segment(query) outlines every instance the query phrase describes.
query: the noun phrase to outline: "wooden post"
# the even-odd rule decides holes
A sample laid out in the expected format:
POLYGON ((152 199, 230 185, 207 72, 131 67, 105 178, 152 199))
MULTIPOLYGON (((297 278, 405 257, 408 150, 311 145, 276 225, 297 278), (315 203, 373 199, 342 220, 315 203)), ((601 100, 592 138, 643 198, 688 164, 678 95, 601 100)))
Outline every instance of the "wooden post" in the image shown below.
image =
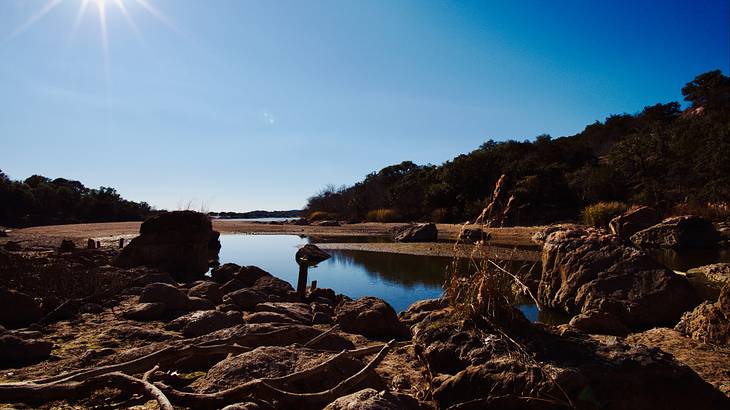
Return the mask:
POLYGON ((95 249, 96 247, 96 242, 92 239, 88 239, 87 244, 87 248, 90 249, 95 249))
POLYGON ((310 291, 314 291, 317 287, 317 281, 315 280, 314 279, 311 283, 310 287, 310 291))
POLYGON ((125 242, 124 238, 120 238, 119 241, 119 247, 120 249, 124 247, 124 242, 125 242))
POLYGON ((101 248, 101 243, 100 241, 96 241, 96 248, 99 249, 101 248))
POLYGON ((299 263, 299 272, 297 286, 297 291, 300 302, 304 302, 306 297, 306 288, 308 272, 308 267, 306 263, 299 263))

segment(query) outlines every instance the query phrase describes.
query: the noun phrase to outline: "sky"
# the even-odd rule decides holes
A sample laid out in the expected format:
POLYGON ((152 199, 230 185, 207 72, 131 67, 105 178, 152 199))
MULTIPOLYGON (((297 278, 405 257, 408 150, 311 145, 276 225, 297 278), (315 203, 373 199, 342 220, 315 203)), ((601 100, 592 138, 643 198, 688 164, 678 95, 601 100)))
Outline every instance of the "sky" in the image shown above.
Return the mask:
POLYGON ((112 186, 125 198, 167 209, 191 208, 211 210, 297 209, 326 184, 351 184, 388 165, 404 161, 438 164, 474 149, 487 140, 530 139, 545 132, 555 137, 573 134, 613 113, 633 113, 658 102, 681 101, 681 87, 699 74, 713 69, 730 70, 730 1, 459 1, 407 0, 259 1, 211 0, 1 0, 0 15, 0 170, 17 180, 34 174, 80 180, 88 187, 112 186))

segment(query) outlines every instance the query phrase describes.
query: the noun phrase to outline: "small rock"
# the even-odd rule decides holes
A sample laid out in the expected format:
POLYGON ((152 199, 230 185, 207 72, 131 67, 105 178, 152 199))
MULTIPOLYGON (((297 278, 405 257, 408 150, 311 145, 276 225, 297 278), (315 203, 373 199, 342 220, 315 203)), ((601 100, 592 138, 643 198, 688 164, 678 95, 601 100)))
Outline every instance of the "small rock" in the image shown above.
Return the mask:
POLYGON ((232 315, 214 310, 208 310, 189 313, 174 320, 165 326, 165 329, 179 331, 186 337, 196 337, 239 324, 243 322, 241 316, 232 315))
POLYGON ((187 310, 193 311, 206 310, 215 310, 216 306, 214 303, 207 299, 196 297, 189 297, 189 301, 187 310))
POLYGON ((622 238, 627 239, 636 233, 655 225, 660 222, 659 213, 653 208, 645 206, 642 206, 635 209, 632 209, 612 219, 609 223, 609 227, 612 233, 622 238))
POLYGON ((225 295, 226 294, 242 289, 247 287, 243 282, 237 279, 231 279, 223 285, 220 288, 221 293, 225 295))
POLYGON ((72 240, 68 240, 64 239, 65 240, 62 240, 60 245, 59 248, 59 252, 70 252, 75 250, 76 249, 76 245, 75 244, 72 240))
POLYGON ((255 312, 272 312, 281 314, 290 317, 295 321, 304 324, 308 324, 312 323, 312 314, 307 304, 301 303, 276 302, 274 303, 261 303, 255 306, 255 312))
POLYGON ((334 321, 345 332, 361 334, 368 337, 379 338, 406 338, 410 336, 409 330, 404 324, 400 322, 393 308, 386 302, 381 299, 373 297, 364 297, 351 302, 345 302, 337 306, 334 321))
POLYGON ((40 340, 26 340, 6 333, 0 336, 0 362, 3 366, 10 365, 23 365, 40 361, 49 358, 53 345, 52 343, 40 340))
POLYGON ((222 284, 227 282, 233 279, 235 274, 242 268, 234 263, 227 263, 214 268, 211 271, 211 276, 214 281, 222 284))
POLYGON ((189 291, 187 296, 193 297, 197 297, 209 300, 212 304, 217 304, 221 302, 223 294, 220 289, 219 285, 214 282, 206 281, 193 286, 189 291))
POLYGON ((166 310, 166 305, 163 303, 137 303, 123 313, 123 317, 131 320, 140 321, 148 321, 159 320, 164 314, 166 310))
POLYGON ((154 283, 146 286, 139 298, 139 302, 146 303, 164 303, 168 310, 186 310, 189 303, 189 298, 173 285, 162 283, 154 283))
POLYGON ((9 290, 4 288, 0 288, 0 324, 8 328, 13 328, 24 327, 41 319, 43 314, 38 303, 33 298, 26 294, 13 290, 9 290))
POLYGON ((418 224, 408 225, 397 230, 394 236, 394 240, 397 242, 436 242, 438 238, 438 232, 435 224, 431 223, 422 223, 418 224))
POLYGON ((245 288, 226 294, 223 301, 229 300, 244 310, 251 311, 260 303, 267 302, 268 299, 265 294, 259 291, 247 288, 245 288))
POLYGON ((240 281, 245 287, 252 286, 256 283, 257 280, 263 277, 271 277, 272 275, 260 268, 255 266, 243 266, 234 274, 234 278, 240 281))

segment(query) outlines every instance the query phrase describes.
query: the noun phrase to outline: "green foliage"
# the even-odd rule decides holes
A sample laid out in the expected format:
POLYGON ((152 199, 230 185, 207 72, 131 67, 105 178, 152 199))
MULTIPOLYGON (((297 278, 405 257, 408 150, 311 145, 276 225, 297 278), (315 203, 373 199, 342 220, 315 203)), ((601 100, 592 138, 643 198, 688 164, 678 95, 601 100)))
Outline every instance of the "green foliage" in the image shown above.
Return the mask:
POLYGON ((624 213, 628 208, 627 204, 620 202, 601 202, 585 207, 581 212, 581 219, 584 224, 595 227, 603 228, 607 227, 611 219, 624 213))
POLYGON ((396 222, 401 220, 401 218, 397 211, 390 209, 377 209, 368 212, 366 216, 366 220, 370 222, 396 222))
POLYGON ((730 79, 717 70, 698 76, 683 88, 683 96, 693 105, 683 112, 677 102, 647 106, 640 113, 612 115, 603 121, 591 124, 574 136, 558 138, 542 135, 531 141, 487 141, 474 151, 457 157, 439 166, 420 166, 408 161, 384 168, 349 187, 329 187, 309 199, 306 210, 332 212, 353 220, 364 220, 372 210, 393 209, 406 220, 428 219, 441 222, 462 222, 476 217, 489 200, 496 182, 503 173, 510 177, 509 193, 515 195, 520 217, 513 223, 526 224, 546 223, 580 217, 579 210, 591 204, 616 201, 653 206, 667 213, 677 203, 730 204, 730 79))
POLYGON ((113 188, 103 187, 92 189, 85 187, 81 182, 59 178, 52 180, 44 176, 34 175, 23 181, 13 181, 0 171, 0 225, 13 226, 24 226, 90 222, 129 221, 145 219, 154 212, 146 202, 134 202, 123 199, 113 188))

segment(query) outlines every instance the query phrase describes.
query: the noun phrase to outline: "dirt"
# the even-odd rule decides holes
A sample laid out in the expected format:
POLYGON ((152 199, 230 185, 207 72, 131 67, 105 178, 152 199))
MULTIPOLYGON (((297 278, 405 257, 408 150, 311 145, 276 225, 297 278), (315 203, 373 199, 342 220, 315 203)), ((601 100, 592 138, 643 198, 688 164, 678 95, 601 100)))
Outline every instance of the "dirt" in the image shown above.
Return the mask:
MULTIPOLYGON (((12 230, 7 238, 0 238, 0 244, 10 241, 20 241, 22 246, 57 246, 62 239, 72 239, 78 247, 86 247, 87 239, 93 239, 101 242, 102 247, 117 247, 121 237, 128 241, 137 235, 141 222, 115 222, 113 223, 101 223, 43 226, 12 230)), ((405 224, 399 223, 369 223, 347 224, 331 227, 325 226, 280 224, 244 221, 213 220, 213 228, 223 234, 268 234, 337 237, 392 237, 393 230, 405 224)), ((534 261, 539 258, 538 249, 531 240, 532 235, 543 227, 512 227, 510 228, 488 228, 491 238, 486 248, 475 250, 474 245, 460 245, 456 250, 465 255, 471 254, 518 260, 534 261)), ((359 243, 330 243, 320 246, 327 249, 348 249, 418 255, 443 256, 454 256, 454 244, 449 242, 427 243, 381 243, 377 242, 359 243)), ((437 224, 440 241, 455 241, 464 225, 458 224, 437 224)))

